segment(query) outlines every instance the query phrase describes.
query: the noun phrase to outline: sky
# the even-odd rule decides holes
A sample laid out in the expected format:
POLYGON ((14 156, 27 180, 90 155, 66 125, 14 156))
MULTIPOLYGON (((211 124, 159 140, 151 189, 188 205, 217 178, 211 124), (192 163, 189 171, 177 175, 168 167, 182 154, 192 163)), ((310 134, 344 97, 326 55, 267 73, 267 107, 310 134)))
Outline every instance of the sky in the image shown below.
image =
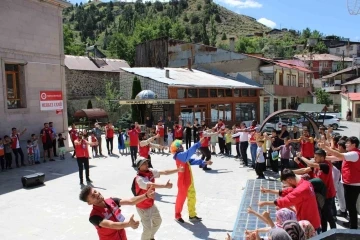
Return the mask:
MULTIPOLYGON (((285 28, 297 30, 302 30, 308 27, 312 30, 317 30, 326 35, 337 35, 342 37, 349 38, 354 41, 360 41, 360 4, 360 0, 274 0, 212 0, 215 2, 237 13, 247 15, 257 19, 257 21, 271 28, 285 28), (348 10, 348 5, 352 6, 350 9, 359 13, 358 15, 351 15, 348 10)), ((71 3, 88 2, 83 0, 70 0, 71 3)), ((110 0, 103 0, 104 3, 110 0)))

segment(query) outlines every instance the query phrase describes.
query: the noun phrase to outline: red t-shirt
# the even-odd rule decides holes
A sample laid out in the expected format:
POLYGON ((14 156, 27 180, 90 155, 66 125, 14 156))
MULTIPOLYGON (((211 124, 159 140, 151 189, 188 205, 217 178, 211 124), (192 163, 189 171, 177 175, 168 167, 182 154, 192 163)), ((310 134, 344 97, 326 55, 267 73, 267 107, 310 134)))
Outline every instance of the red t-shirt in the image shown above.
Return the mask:
POLYGON ((77 129, 71 129, 69 132, 70 136, 72 141, 75 141, 78 137, 78 133, 77 129))
POLYGON ((128 131, 129 139, 129 145, 133 147, 137 147, 139 143, 139 135, 140 131, 139 130, 135 128, 135 129, 130 130, 128 131))
POLYGON ((175 138, 182 138, 183 136, 183 130, 181 126, 179 125, 178 124, 175 128, 175 131, 174 132, 175 138))
POLYGON ((299 184, 294 188, 288 188, 283 190, 281 197, 276 200, 276 205, 281 208, 285 208, 295 206, 296 210, 297 219, 298 221, 303 220, 308 220, 312 224, 315 229, 319 228, 321 224, 316 198, 315 192, 311 183, 303 179, 300 179, 299 184))
POLYGON ((85 142, 85 140, 81 140, 81 144, 79 145, 75 145, 76 157, 79 158, 89 158, 88 146, 87 145, 85 142))
POLYGON ((109 138, 113 138, 114 136, 114 129, 113 128, 109 128, 107 125, 105 128, 106 132, 105 130, 106 134, 106 137, 109 138))
POLYGON ((322 163, 319 163, 320 169, 314 169, 314 173, 316 177, 321 179, 324 183, 325 184, 327 189, 327 193, 326 197, 327 199, 332 198, 336 196, 336 192, 333 179, 332 172, 332 163, 326 161, 322 163))
POLYGON ((314 145, 313 138, 309 137, 309 141, 302 141, 300 142, 301 146, 301 153, 303 157, 309 158, 313 158, 314 156, 314 145))
POLYGON ((164 135, 165 132, 164 131, 164 126, 163 125, 161 126, 158 125, 156 128, 156 133, 160 135, 160 137, 164 137, 165 133, 164 135))

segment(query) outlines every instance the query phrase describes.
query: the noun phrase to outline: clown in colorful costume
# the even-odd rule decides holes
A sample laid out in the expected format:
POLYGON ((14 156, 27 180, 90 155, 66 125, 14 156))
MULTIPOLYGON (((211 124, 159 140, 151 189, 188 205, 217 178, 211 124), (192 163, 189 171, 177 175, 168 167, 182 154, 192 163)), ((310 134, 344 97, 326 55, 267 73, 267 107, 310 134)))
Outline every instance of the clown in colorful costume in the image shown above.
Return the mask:
POLYGON ((179 172, 177 186, 178 184, 178 192, 176 200, 175 209, 175 220, 181 223, 185 223, 181 216, 183 205, 187 197, 188 210, 189 212, 189 221, 201 221, 201 218, 197 217, 195 205, 196 205, 196 194, 194 186, 193 177, 190 165, 199 165, 202 167, 206 166, 207 164, 211 165, 213 163, 210 161, 205 161, 200 159, 196 159, 192 158, 198 148, 200 148, 201 144, 205 140, 202 138, 199 142, 195 144, 185 152, 183 149, 181 140, 176 140, 172 143, 170 151, 174 154, 174 159, 176 162, 177 168, 183 167, 185 172, 179 172))

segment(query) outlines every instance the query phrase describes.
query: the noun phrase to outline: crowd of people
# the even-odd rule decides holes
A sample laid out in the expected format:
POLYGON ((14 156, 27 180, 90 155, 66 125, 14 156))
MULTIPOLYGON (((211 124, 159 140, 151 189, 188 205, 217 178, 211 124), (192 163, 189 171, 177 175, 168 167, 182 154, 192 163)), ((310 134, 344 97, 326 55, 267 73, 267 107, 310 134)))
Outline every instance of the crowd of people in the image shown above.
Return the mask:
MULTIPOLYGON (((301 131, 295 126, 289 131, 286 126, 282 126, 281 131, 274 130, 269 134, 259 131, 256 120, 249 127, 244 123, 227 126, 220 118, 214 127, 210 127, 196 119, 193 123, 174 121, 169 117, 167 121, 160 119, 155 126, 147 124, 144 132, 136 121, 127 129, 116 129, 110 121, 103 129, 97 122, 91 131, 78 131, 74 124, 69 132, 70 139, 74 147, 73 155, 78 162, 80 184, 83 185, 83 172, 85 168, 85 180, 91 183, 89 168, 89 157, 103 156, 102 135, 104 131, 108 156, 114 155, 113 142, 117 137, 120 157, 130 154, 131 166, 138 170, 132 185, 133 197, 129 199, 117 198, 105 198, 90 185, 84 186, 80 194, 80 199, 93 206, 89 221, 96 227, 100 239, 126 239, 125 227, 138 228, 139 222, 132 216, 126 221, 120 210, 120 205, 135 205, 143 226, 142 240, 153 240, 162 222, 161 216, 154 200, 155 188, 172 188, 173 184, 168 181, 162 184, 156 183, 155 179, 163 175, 178 174, 176 203, 174 217, 177 222, 184 223, 181 212, 186 198, 188 203, 189 221, 202 221, 196 212, 196 194, 191 165, 197 165, 205 171, 212 170, 208 167, 213 163, 211 158, 214 154, 237 158, 243 167, 255 169, 258 179, 264 179, 268 162, 273 173, 279 174, 284 189, 258 189, 263 194, 274 194, 279 196, 275 201, 258 202, 259 207, 274 206, 276 210, 276 219, 271 219, 268 211, 259 214, 251 208, 248 209, 249 214, 254 214, 269 226, 261 229, 250 229, 245 232, 248 239, 259 239, 262 232, 266 232, 273 239, 307 239, 327 230, 328 225, 332 228, 336 228, 336 216, 350 219, 344 226, 356 230, 358 226, 357 216, 358 212, 357 203, 360 192, 360 158, 359 141, 357 137, 336 136, 331 128, 320 127, 320 136, 316 137, 305 126, 301 131), (151 154, 156 152, 163 154, 172 153, 176 168, 168 170, 156 170, 151 161, 151 154), (295 170, 289 170, 292 160, 297 165, 295 170), (335 206, 335 197, 339 205, 339 211, 335 206), (249 146, 251 156, 246 156, 249 146), (235 144, 235 155, 231 150, 235 144), (218 146, 219 152, 215 153, 218 146)), ((25 166, 24 155, 20 146, 20 137, 25 133, 26 129, 19 133, 14 127, 11 135, 0 139, 0 157, 2 169, 11 169, 13 152, 17 167, 25 166)), ((44 151, 44 160, 53 161, 53 155, 64 159, 66 135, 57 134, 51 123, 45 123, 40 135, 44 151)), ((28 142, 28 164, 40 164, 37 135, 32 134, 28 142)))

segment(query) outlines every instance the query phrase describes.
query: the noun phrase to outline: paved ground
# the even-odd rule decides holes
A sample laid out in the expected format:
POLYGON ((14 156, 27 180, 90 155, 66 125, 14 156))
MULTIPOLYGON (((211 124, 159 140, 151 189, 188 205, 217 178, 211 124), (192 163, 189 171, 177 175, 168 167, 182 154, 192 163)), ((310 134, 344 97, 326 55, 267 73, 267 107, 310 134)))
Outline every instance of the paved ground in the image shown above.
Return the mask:
MULTIPOLYGON (((65 161, 48 162, 44 164, 22 168, 0 173, 0 239, 10 240, 15 239, 39 240, 44 239, 62 239, 93 240, 98 239, 95 229, 88 221, 88 217, 91 207, 78 200, 78 195, 80 191, 76 161, 69 156, 65 161), (20 182, 21 176, 37 172, 46 172, 46 185, 31 189, 23 189, 20 182)), ((193 170, 197 193, 197 214, 205 219, 200 223, 195 224, 187 223, 180 225, 173 220, 174 214, 174 205, 177 189, 158 189, 157 194, 157 203, 163 218, 163 223, 157 235, 157 239, 167 240, 186 239, 224 239, 226 232, 232 232, 246 181, 255 178, 255 172, 247 168, 240 168, 239 163, 232 158, 214 157, 213 171, 205 172, 195 166, 193 170)), ((91 178, 94 182, 93 185, 101 191, 106 198, 111 196, 125 198, 132 196, 130 188, 135 172, 130 166, 130 156, 111 157, 91 159, 91 178)), ((171 156, 155 154, 152 156, 154 166, 159 169, 171 169, 176 167, 171 156)), ((360 134, 360 124, 343 121, 338 132, 348 136, 360 134)), ((142 228, 135 230, 127 230, 128 239, 140 239, 142 228)), ((129 206, 121 208, 127 217, 134 213, 138 219, 135 207, 129 206)), ((165 182, 169 179, 176 184, 177 174, 161 178, 158 182, 165 182)), ((184 220, 188 218, 186 205, 183 212, 184 220)))
MULTIPOLYGON (((0 224, 0 239, 10 240, 15 239, 62 239, 93 240, 98 239, 95 229, 88 221, 88 217, 91 207, 77 199, 80 189, 76 161, 69 156, 65 161, 48 162, 40 165, 31 166, 0 173, 0 207, 1 211, 0 224), (22 188, 20 178, 24 175, 36 172, 46 172, 46 182, 44 186, 27 190, 22 188)), ((213 171, 205 172, 194 165, 193 170, 197 194, 197 214, 204 219, 201 223, 194 224, 188 223, 181 225, 174 221, 174 205, 177 189, 175 184, 174 189, 158 189, 157 194, 157 203, 163 218, 163 223, 157 235, 157 239, 167 240, 186 239, 224 239, 226 232, 232 232, 236 218, 242 195, 242 190, 248 179, 256 177, 254 171, 247 168, 240 168, 239 163, 232 158, 214 157, 213 171)), ((102 192, 105 197, 115 196, 123 198, 131 197, 131 184, 136 172, 131 167, 130 155, 126 156, 90 159, 91 165, 90 174, 96 188, 102 192)), ((154 166, 159 169, 173 169, 175 164, 171 156, 155 154, 152 157, 154 166)), ((127 229, 128 239, 140 239, 142 228, 135 230, 127 229)), ((122 208, 124 215, 129 217, 133 212, 138 219, 135 207, 127 206, 122 208)), ((176 183, 177 174, 160 178, 158 182, 166 182, 169 178, 172 183, 176 183)), ((188 217, 186 205, 183 212, 185 221, 188 217)))

